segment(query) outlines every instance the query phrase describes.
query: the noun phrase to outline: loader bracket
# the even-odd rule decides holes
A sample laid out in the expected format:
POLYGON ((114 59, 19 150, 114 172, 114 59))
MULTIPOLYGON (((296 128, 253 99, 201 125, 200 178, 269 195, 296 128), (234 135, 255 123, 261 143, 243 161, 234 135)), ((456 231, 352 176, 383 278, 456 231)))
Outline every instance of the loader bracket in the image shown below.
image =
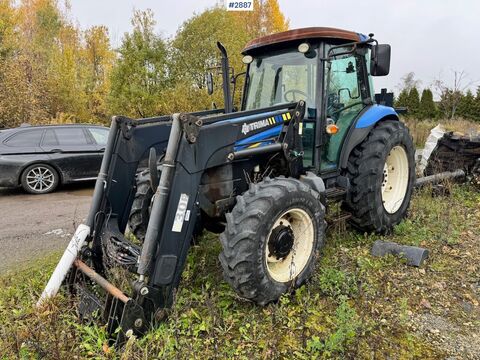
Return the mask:
MULTIPOLYGON (((127 341, 130 336, 134 335, 144 335, 147 330, 148 330, 149 324, 145 319, 144 312, 141 306, 133 300, 129 300, 123 307, 123 309, 119 326, 121 330, 119 332, 116 341, 116 345, 119 346, 127 341)), ((117 329, 110 328, 110 323, 106 326, 110 333, 114 333, 117 329)))
POLYGON ((200 132, 200 128, 203 124, 202 120, 195 116, 190 114, 182 113, 180 117, 181 124, 187 140, 191 144, 196 142, 200 132))
POLYGON ((126 117, 121 116, 117 116, 119 117, 116 117, 116 120, 120 126, 121 131, 123 136, 126 140, 130 140, 132 136, 132 131, 133 129, 136 125, 134 120, 126 117))

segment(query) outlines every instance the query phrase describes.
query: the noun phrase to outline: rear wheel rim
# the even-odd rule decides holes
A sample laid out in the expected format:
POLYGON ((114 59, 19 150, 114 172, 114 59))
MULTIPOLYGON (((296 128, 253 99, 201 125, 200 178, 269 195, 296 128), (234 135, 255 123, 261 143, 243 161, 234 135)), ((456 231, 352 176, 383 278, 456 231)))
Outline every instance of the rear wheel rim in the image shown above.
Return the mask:
POLYGON ((271 278, 276 281, 284 283, 290 281, 298 276, 305 268, 308 263, 314 248, 314 244, 315 234, 313 220, 307 212, 299 208, 293 208, 288 210, 278 217, 271 229, 267 238, 267 243, 265 247, 265 261, 267 270, 271 278), (278 227, 287 228, 289 232, 293 233, 293 242, 290 250, 286 255, 282 252, 281 256, 272 249, 272 242, 276 240, 272 238, 272 234, 278 227))
POLYGON ((27 174, 26 177, 26 182, 28 187, 32 190, 36 192, 45 192, 49 190, 54 186, 55 180, 55 175, 52 170, 46 167, 40 166, 32 168, 27 174))
POLYGON ((381 190, 383 205, 386 212, 392 214, 398 211, 403 203, 408 189, 409 172, 408 159, 405 149, 402 146, 398 145, 391 149, 387 157, 384 165, 382 182, 381 186, 381 190))

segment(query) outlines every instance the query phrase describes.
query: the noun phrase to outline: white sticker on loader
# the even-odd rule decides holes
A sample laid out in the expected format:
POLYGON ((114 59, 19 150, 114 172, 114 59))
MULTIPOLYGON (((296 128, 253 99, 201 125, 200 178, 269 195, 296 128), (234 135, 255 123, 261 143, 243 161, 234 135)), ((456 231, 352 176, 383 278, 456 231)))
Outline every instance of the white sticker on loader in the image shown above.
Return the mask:
POLYGON ((187 194, 182 193, 180 196, 179 202, 177 208, 174 221, 172 228, 172 232, 180 232, 182 231, 183 223, 185 219, 185 214, 187 210, 187 208, 189 197, 187 194))

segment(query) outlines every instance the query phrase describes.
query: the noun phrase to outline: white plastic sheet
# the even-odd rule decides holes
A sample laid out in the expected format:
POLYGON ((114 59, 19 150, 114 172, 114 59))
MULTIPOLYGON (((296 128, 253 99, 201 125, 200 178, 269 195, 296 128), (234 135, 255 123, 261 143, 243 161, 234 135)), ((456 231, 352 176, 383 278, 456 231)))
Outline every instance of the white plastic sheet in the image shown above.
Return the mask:
POLYGON ((446 131, 445 130, 442 125, 438 125, 432 129, 426 141, 424 148, 422 152, 422 157, 420 163, 419 168, 422 174, 423 174, 426 167, 431 154, 437 145, 438 141, 442 138, 446 131))

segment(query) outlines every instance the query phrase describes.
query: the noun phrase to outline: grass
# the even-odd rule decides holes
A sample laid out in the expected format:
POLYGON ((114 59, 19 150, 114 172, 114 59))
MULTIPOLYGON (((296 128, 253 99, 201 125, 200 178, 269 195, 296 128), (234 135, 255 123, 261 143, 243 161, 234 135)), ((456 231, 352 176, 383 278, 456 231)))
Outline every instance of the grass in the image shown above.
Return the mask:
POLYGON ((480 133, 480 123, 459 118, 457 119, 429 119, 421 120, 409 118, 404 118, 403 120, 407 125, 414 140, 414 144, 419 148, 423 148, 429 134, 431 130, 439 124, 443 125, 446 131, 451 131, 466 135, 472 133, 480 133))
POLYGON ((428 336, 418 331, 417 317, 427 312, 443 316, 453 324, 471 332, 471 326, 480 326, 479 302, 480 290, 471 285, 480 278, 478 260, 480 253, 480 194, 468 185, 453 185, 451 197, 432 198, 430 190, 425 189, 415 195, 408 218, 396 228, 394 234, 385 237, 334 228, 329 231, 325 248, 317 270, 310 282, 293 293, 282 297, 278 303, 260 307, 239 299, 223 280, 217 258, 220 248, 217 236, 208 233, 190 252, 176 301, 168 319, 141 339, 131 339, 120 351, 109 347, 103 326, 79 324, 69 299, 59 296, 40 313, 33 306, 58 258, 57 254, 0 279, 0 358, 43 358, 48 359, 95 358, 148 359, 152 358, 181 359, 212 358, 259 359, 293 358, 302 359, 328 359, 333 358, 374 359, 434 359, 446 357, 451 350, 429 340, 428 336), (407 267, 402 260, 393 257, 375 258, 369 254, 372 243, 378 239, 427 247, 432 254, 423 269, 407 267), (465 301, 472 304, 474 311, 466 315, 461 306, 465 301))

